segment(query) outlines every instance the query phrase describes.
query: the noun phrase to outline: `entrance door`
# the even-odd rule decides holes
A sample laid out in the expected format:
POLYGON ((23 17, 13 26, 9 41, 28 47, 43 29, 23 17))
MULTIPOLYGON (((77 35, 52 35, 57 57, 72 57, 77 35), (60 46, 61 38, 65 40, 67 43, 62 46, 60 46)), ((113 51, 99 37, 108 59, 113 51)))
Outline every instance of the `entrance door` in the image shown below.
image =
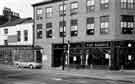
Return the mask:
POLYGON ((37 62, 41 63, 42 61, 42 55, 40 51, 36 51, 36 62, 37 62))
POLYGON ((53 52, 52 63, 52 67, 60 67, 62 64, 62 59, 63 53, 63 49, 54 49, 53 52))

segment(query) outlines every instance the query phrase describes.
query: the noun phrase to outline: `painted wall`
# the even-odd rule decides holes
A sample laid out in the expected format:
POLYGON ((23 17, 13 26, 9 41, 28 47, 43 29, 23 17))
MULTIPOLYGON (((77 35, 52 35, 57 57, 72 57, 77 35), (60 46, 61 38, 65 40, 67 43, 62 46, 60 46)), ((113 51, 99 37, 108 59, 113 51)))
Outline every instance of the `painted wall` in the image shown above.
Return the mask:
POLYGON ((9 40, 7 39, 13 40, 9 42, 8 45, 32 45, 33 43, 33 23, 22 23, 24 24, 20 24, 13 26, 9 26, 1 28, 0 29, 0 45, 4 45, 4 40, 9 40), (24 30, 28 30, 28 41, 24 41, 24 30), (21 41, 19 42, 17 42, 17 31, 21 31, 21 41), (8 34, 4 34, 4 29, 8 29, 8 34))

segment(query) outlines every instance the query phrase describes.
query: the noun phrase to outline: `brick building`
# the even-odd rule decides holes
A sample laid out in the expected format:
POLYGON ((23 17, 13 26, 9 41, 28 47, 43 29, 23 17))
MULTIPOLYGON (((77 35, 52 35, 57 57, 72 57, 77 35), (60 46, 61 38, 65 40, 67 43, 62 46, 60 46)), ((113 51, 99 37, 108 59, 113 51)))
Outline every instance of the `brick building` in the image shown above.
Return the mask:
POLYGON ((36 45, 42 46, 43 50, 42 55, 43 53, 43 62, 45 67, 58 67, 62 65, 63 51, 65 51, 65 64, 66 66, 81 67, 85 67, 89 68, 92 64, 93 68, 101 68, 120 69, 122 65, 125 68, 135 68, 135 51, 134 53, 135 45, 135 31, 134 27, 135 27, 134 23, 135 19, 135 10, 134 12, 135 6, 135 1, 133 0, 52 0, 48 1, 44 1, 39 3, 36 3, 32 5, 34 10, 35 44, 36 45), (65 47, 64 48, 63 41, 63 36, 64 38, 65 47), (64 31, 63 29, 64 26, 64 31))

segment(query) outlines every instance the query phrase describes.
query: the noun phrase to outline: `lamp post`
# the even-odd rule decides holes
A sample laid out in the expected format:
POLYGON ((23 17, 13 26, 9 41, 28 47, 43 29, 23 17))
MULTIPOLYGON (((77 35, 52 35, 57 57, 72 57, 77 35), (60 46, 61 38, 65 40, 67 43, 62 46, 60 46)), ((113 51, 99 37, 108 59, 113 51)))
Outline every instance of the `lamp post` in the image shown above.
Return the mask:
POLYGON ((64 25, 65 27, 64 22, 64 0, 62 0, 62 5, 63 9, 62 7, 63 11, 62 18, 63 22, 62 20, 63 26, 62 24, 63 30, 62 40, 63 46, 63 51, 62 64, 62 70, 64 70, 65 64, 65 51, 64 38, 65 35, 64 32, 65 34, 64 29, 64 25))

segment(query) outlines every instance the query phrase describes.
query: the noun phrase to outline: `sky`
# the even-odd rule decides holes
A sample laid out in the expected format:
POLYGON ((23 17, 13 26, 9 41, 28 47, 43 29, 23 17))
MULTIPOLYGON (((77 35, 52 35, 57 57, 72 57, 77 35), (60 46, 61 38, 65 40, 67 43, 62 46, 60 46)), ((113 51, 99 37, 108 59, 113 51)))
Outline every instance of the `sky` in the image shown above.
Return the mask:
POLYGON ((0 0, 0 15, 2 15, 2 11, 4 7, 12 8, 10 9, 13 11, 19 13, 21 18, 32 17, 33 17, 33 7, 30 5, 32 4, 43 1, 46 1, 44 0, 0 0))

